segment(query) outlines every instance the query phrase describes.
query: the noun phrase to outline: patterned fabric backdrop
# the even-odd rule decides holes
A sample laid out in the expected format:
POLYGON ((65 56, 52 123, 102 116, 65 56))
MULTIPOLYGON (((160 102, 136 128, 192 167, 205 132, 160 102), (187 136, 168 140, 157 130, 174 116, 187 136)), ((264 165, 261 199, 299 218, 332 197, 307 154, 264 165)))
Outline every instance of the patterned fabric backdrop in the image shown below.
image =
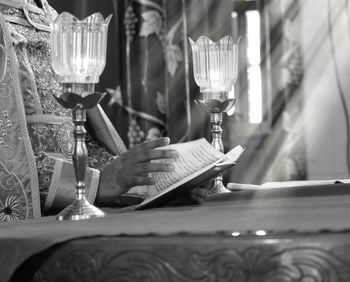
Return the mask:
POLYGON ((124 20, 126 37, 125 46, 125 69, 123 83, 111 92, 113 97, 109 104, 116 103, 127 112, 129 124, 127 135, 129 147, 146 140, 161 136, 169 135, 175 141, 183 140, 188 137, 190 128, 189 111, 190 113, 187 67, 188 63, 184 54, 187 49, 186 32, 184 28, 182 1, 154 1, 135 0, 124 2, 125 15, 124 20), (172 121, 176 121, 175 125, 172 121))

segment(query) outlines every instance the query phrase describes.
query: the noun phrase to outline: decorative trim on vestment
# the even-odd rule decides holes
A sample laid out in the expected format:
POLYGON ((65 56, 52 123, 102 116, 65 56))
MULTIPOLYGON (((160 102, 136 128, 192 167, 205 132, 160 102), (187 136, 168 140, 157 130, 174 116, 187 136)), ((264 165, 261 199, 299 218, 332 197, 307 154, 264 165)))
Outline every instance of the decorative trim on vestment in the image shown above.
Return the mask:
POLYGON ((35 112, 38 114, 43 114, 43 111, 40 99, 38 93, 35 80, 35 75, 29 61, 28 57, 28 53, 27 48, 23 48, 23 52, 25 53, 23 57, 23 62, 26 67, 29 74, 29 78, 31 82, 31 86, 33 87, 33 98, 35 106, 35 112))
POLYGON ((45 207, 44 205, 45 212, 48 212, 50 209, 53 203, 60 181, 63 163, 63 160, 57 159, 55 159, 55 163, 54 170, 51 181, 51 185, 50 185, 47 197, 45 203, 45 207))
POLYGON ((28 124, 42 123, 49 124, 60 124, 68 122, 72 123, 72 118, 70 117, 61 116, 49 115, 33 114, 35 115, 27 115, 26 119, 28 124))
MULTIPOLYGON (((36 15, 34 13, 30 13, 30 9, 28 8, 28 4, 25 4, 23 8, 24 13, 26 17, 26 18, 31 25, 36 28, 42 31, 50 32, 50 28, 47 19, 41 23, 34 18, 32 18, 32 15, 36 15)), ((41 20, 43 19, 38 19, 41 20)))
POLYGON ((15 52, 10 35, 7 28, 6 23, 2 15, 0 15, 0 25, 3 32, 4 40, 6 49, 10 60, 10 64, 8 66, 11 77, 12 86, 14 91, 16 105, 20 131, 20 138, 23 143, 26 156, 26 159, 28 163, 28 167, 26 168, 29 172, 30 178, 30 182, 26 185, 30 184, 30 189, 32 201, 33 217, 37 218, 41 216, 40 207, 39 186, 35 158, 32 149, 28 131, 27 129, 25 112, 24 111, 24 106, 19 83, 19 74, 18 65, 16 59, 17 58, 15 52))
POLYGON ((123 141, 117 132, 115 128, 103 110, 100 105, 97 105, 97 110, 93 112, 95 113, 92 121, 96 124, 94 127, 94 131, 104 135, 102 139, 104 140, 101 140, 101 135, 98 139, 102 141, 100 142, 106 141, 110 139, 113 141, 113 148, 111 148, 111 145, 107 143, 104 143, 108 150, 115 155, 119 155, 127 151, 127 149, 123 141))
POLYGON ((30 27, 34 27, 39 30, 43 31, 48 32, 50 31, 49 24, 49 20, 44 10, 37 7, 31 4, 27 3, 17 3, 13 1, 5 0, 0 0, 0 9, 6 21, 30 27))
POLYGON ((88 192, 86 196, 87 200, 91 203, 95 203, 93 202, 95 201, 98 189, 100 177, 100 171, 96 169, 90 168, 87 169, 92 171, 90 186, 88 192))

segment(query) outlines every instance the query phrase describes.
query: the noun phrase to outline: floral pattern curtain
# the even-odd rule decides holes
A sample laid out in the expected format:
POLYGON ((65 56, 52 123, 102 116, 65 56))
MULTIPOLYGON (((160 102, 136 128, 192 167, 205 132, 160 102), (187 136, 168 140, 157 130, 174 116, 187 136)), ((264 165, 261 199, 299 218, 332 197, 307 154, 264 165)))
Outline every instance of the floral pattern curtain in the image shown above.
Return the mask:
POLYGON ((129 0, 124 2, 124 20, 125 40, 123 45, 125 63, 121 83, 111 93, 113 97, 108 104, 112 107, 115 102, 127 115, 128 124, 127 137, 129 148, 143 141, 157 137, 169 135, 173 141, 177 142, 188 138, 190 130, 190 113, 188 79, 188 65, 186 53, 187 49, 186 31, 184 27, 183 8, 183 1, 161 1, 129 0))

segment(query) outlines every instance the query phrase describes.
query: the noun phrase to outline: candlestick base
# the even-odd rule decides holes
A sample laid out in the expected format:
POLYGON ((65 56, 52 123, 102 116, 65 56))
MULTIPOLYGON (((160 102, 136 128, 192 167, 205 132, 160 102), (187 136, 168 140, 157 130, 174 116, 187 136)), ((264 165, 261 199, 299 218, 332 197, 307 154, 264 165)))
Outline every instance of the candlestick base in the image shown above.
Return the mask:
POLYGON ((101 210, 88 202, 88 200, 84 197, 81 199, 76 199, 73 203, 68 206, 56 216, 58 221, 69 220, 81 220, 85 219, 94 218, 104 217, 105 213, 101 210))
POLYGON ((230 190, 226 188, 222 181, 222 177, 223 176, 219 176, 218 178, 213 179, 213 180, 209 189, 208 192, 209 195, 213 194, 222 193, 227 193, 231 192, 230 190), (218 179, 219 177, 221 177, 221 179, 218 179))

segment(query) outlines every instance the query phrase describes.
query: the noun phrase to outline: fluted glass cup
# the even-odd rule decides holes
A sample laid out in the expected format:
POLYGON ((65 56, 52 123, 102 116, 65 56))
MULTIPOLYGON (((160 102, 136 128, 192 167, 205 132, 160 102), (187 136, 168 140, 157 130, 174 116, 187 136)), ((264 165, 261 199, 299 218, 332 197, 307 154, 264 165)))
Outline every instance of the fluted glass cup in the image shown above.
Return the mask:
POLYGON ((51 39, 52 65, 60 83, 97 83, 102 72, 105 66, 106 59, 107 39, 108 27, 111 17, 111 15, 104 19, 100 13, 93 14, 83 20, 79 20, 74 16, 67 12, 62 12, 51 25, 51 39))
POLYGON ((194 78, 202 93, 207 92, 227 92, 231 91, 237 76, 237 66, 238 44, 236 44, 230 36, 226 36, 216 42, 214 42, 205 36, 201 36, 195 43, 192 39, 189 39, 192 48, 193 64, 194 78))

